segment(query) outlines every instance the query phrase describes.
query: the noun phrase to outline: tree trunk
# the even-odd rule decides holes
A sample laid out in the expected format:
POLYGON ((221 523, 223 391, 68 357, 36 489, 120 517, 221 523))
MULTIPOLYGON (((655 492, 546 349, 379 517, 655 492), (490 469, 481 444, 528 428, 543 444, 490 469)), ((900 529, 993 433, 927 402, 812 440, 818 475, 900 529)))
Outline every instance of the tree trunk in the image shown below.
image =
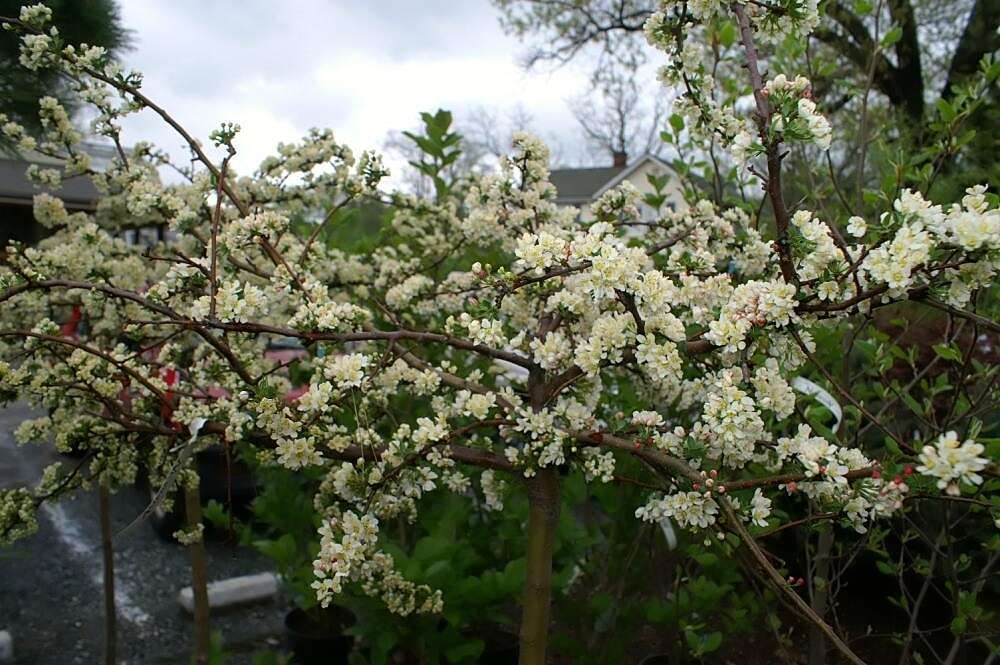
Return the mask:
POLYGON ((526 563, 526 577, 523 595, 523 608, 520 631, 519 665, 545 665, 550 615, 553 552, 560 505, 559 481, 556 469, 547 468, 539 470, 538 475, 528 481, 530 507, 526 563))
MULTIPOLYGON (((199 537, 189 544, 191 562, 195 640, 195 655, 194 662, 198 665, 207 665, 210 651, 210 641, 209 608, 207 590, 207 575, 206 558, 203 538, 199 537)), ((202 521, 202 516, 199 491, 197 486, 185 489, 185 505, 189 529, 198 529, 202 521)))
POLYGON ((105 624, 104 647, 104 665, 116 665, 117 627, 115 597, 114 565, 112 541, 110 494, 109 486, 103 482, 99 486, 99 510, 103 563, 103 581, 105 624))
POLYGON ((994 0, 977 0, 970 13, 962 35, 953 55, 949 68, 947 81, 941 94, 942 98, 948 99, 954 94, 955 88, 967 78, 978 71, 980 62, 984 55, 1000 48, 1000 38, 995 29, 1000 20, 1000 5, 994 0))
MULTIPOLYGON (((811 582, 813 590, 811 601, 811 607, 820 618, 825 620, 825 615, 828 608, 830 559, 834 540, 832 529, 826 529, 820 532, 817 547, 815 573, 811 582), (821 588, 815 588, 817 578, 821 580, 820 584, 821 588)), ((811 626, 809 636, 809 665, 826 665, 826 635, 816 626, 811 626)))

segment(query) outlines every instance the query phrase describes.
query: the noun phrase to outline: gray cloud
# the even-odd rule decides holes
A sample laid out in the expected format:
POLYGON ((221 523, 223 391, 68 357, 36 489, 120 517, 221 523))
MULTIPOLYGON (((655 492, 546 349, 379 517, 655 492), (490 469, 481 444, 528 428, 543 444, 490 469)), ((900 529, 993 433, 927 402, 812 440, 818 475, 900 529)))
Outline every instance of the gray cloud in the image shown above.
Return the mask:
MULTIPOLYGON (((413 126, 420 111, 447 107, 459 113, 477 106, 508 108, 518 102, 536 117, 538 129, 570 143, 577 131, 564 101, 587 85, 585 71, 568 67, 545 73, 524 73, 515 62, 522 46, 501 32, 495 10, 485 1, 426 0, 420 3, 404 0, 322 2, 318 0, 300 0, 295 2, 179 0, 175 1, 121 0, 124 23, 135 32, 135 50, 125 56, 128 63, 144 73, 146 93, 164 105, 191 131, 203 138, 223 120, 242 124, 236 168, 249 172, 280 141, 294 141, 312 126, 329 127, 355 150, 378 148, 387 132, 413 126)), ((126 123, 127 140, 150 139, 176 156, 183 156, 179 141, 152 114, 144 113, 126 123)))

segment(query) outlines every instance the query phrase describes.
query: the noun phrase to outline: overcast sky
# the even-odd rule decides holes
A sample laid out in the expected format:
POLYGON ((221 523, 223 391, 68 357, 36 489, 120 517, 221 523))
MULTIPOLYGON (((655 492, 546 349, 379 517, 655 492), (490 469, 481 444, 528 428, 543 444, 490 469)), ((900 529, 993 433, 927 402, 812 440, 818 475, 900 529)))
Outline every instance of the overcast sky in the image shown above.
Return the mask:
MULTIPOLYGON (((208 133, 223 121, 239 122, 237 169, 247 174, 280 142, 297 140, 311 127, 328 127, 355 151, 380 148, 388 131, 413 127, 420 111, 447 108, 460 114, 477 106, 506 110, 519 102, 534 118, 537 132, 559 138, 567 155, 576 155, 577 127, 565 101, 587 88, 584 65, 525 73, 517 62, 525 47, 501 31, 496 10, 485 0, 298 0, 287 2, 256 0, 120 0, 124 24, 133 31, 135 49, 123 56, 127 64, 145 73, 144 90, 206 144, 208 133)), ((126 142, 149 139, 178 158, 186 155, 169 129, 147 111, 126 124, 126 142)))

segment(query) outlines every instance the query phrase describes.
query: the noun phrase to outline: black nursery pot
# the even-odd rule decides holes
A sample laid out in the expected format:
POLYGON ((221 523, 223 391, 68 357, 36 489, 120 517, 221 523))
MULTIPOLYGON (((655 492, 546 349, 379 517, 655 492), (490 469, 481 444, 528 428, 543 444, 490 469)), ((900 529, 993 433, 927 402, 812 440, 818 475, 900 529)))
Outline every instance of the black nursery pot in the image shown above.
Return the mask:
POLYGON ((517 665, 519 658, 518 636, 498 626, 492 625, 478 625, 462 631, 467 636, 481 639, 485 642, 484 650, 479 659, 479 665, 517 665))
POLYGON ((516 637, 512 637, 511 642, 504 644, 488 644, 485 649, 480 658, 480 665, 517 665, 519 657, 519 649, 516 641, 516 637))
POLYGON ((645 657, 641 662, 640 665, 672 665, 672 662, 669 656, 665 654, 656 654, 645 657))
POLYGON ((353 636, 343 634, 343 630, 353 625, 356 621, 353 613, 343 607, 332 606, 325 609, 316 608, 310 612, 297 607, 286 614, 285 623, 289 645, 293 652, 295 662, 304 665, 347 665, 349 656, 352 651, 354 640, 353 636))
MULTIPOLYGON (((258 482, 247 465, 234 457, 227 462, 225 453, 219 445, 196 453, 195 462, 200 481, 199 491, 203 504, 213 500, 227 507, 231 507, 237 519, 249 514, 250 504, 257 495, 258 482)), ((187 523, 183 492, 175 490, 171 512, 166 512, 160 506, 150 517, 150 523, 158 535, 169 542, 176 542, 172 534, 187 523)), ((206 540, 227 540, 232 536, 227 530, 215 530, 209 523, 206 530, 206 540)), ((148 485, 148 480, 145 480, 151 500, 159 489, 148 485)))

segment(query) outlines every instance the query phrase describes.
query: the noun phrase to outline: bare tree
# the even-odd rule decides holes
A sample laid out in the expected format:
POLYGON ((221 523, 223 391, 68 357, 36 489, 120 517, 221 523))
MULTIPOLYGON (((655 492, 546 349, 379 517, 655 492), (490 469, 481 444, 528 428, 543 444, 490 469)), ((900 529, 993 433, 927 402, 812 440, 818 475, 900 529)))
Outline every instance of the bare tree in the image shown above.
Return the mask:
POLYGON ((637 71, 629 67, 613 67, 596 72, 592 91, 576 97, 569 102, 572 112, 580 126, 588 146, 591 158, 600 163, 612 156, 616 165, 624 165, 628 158, 647 153, 659 154, 663 149, 663 144, 659 137, 667 110, 667 100, 662 89, 640 85, 637 71))
MULTIPOLYGON (((844 65, 832 78, 854 85, 871 77, 874 88, 885 96, 891 107, 898 110, 911 121, 923 122, 927 98, 949 99, 960 81, 976 71, 983 56, 1000 48, 1000 3, 995 0, 883 0, 877 11, 843 0, 832 0, 825 4, 824 20, 812 36, 844 65), (880 13, 883 25, 891 24, 899 29, 898 39, 886 48, 876 48, 880 37, 873 28, 880 13)), ((581 0, 573 3, 560 0, 491 0, 501 13, 501 23, 506 32, 530 43, 524 60, 528 66, 549 62, 565 64, 587 50, 600 58, 598 69, 640 62, 643 23, 659 4, 656 0, 581 0)))
MULTIPOLYGON (((459 124, 466 148, 481 155, 480 167, 491 168, 502 155, 509 154, 514 133, 521 131, 541 135, 533 116, 522 104, 518 103, 502 111, 481 106, 475 107, 461 117, 459 124)), ((561 163, 564 150, 558 137, 550 135, 542 136, 549 148, 551 163, 561 163)))
POLYGON ((461 123, 463 135, 467 145, 475 145, 483 154, 495 159, 509 152, 513 134, 518 131, 530 131, 534 123, 533 117, 522 104, 518 103, 505 113, 483 106, 476 107, 467 113, 461 123))
POLYGON ((501 24, 505 31, 522 39, 536 38, 524 56, 524 64, 528 67, 547 62, 565 64, 592 45, 598 46, 599 68, 623 64, 634 67, 645 61, 641 40, 634 37, 642 31, 644 23, 657 4, 656 0, 595 0, 572 2, 560 0, 491 0, 501 13, 501 24))
POLYGON ((393 168, 393 175, 399 178, 400 188, 420 197, 428 197, 434 190, 433 183, 429 177, 410 166, 410 162, 420 159, 420 151, 416 144, 404 135, 402 131, 393 130, 387 133, 382 143, 382 150, 389 156, 404 161, 407 165, 399 169, 393 168))

